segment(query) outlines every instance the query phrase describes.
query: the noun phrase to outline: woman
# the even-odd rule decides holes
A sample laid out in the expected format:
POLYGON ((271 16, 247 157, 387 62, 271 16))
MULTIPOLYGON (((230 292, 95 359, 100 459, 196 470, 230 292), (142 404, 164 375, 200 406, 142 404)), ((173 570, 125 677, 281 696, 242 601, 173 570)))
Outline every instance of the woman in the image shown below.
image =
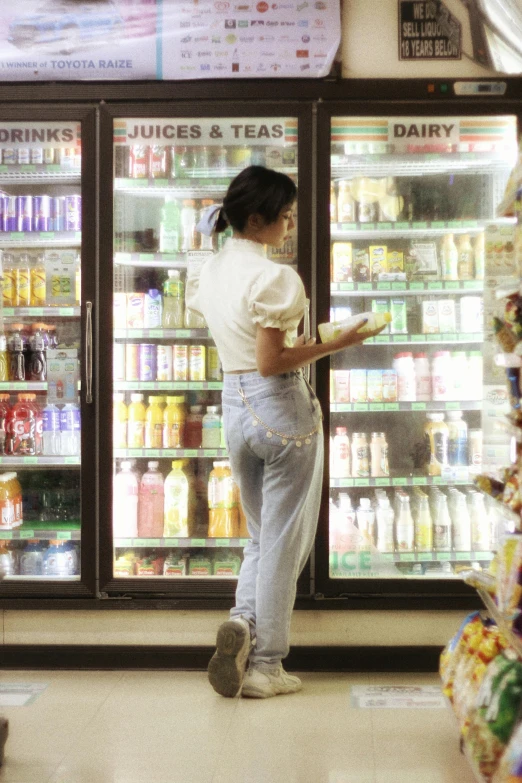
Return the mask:
POLYGON ((198 282, 189 279, 188 307, 204 315, 216 345, 224 371, 223 406, 225 437, 233 475, 238 484, 251 538, 246 546, 231 618, 218 629, 216 652, 208 665, 209 681, 217 692, 226 697, 243 696, 262 698, 301 690, 301 680, 285 672, 280 662, 289 652, 289 632, 297 580, 310 554, 316 532, 323 475, 323 446, 322 415, 318 401, 300 369, 320 358, 357 344, 378 332, 357 334, 364 321, 326 345, 316 345, 314 340, 294 339, 304 313, 305 293, 301 279, 293 269, 267 259, 264 246, 282 247, 294 225, 295 183, 284 174, 255 165, 244 169, 230 184, 222 207, 211 207, 198 226, 203 233, 222 232, 230 225, 234 232, 217 255, 203 265, 198 282))

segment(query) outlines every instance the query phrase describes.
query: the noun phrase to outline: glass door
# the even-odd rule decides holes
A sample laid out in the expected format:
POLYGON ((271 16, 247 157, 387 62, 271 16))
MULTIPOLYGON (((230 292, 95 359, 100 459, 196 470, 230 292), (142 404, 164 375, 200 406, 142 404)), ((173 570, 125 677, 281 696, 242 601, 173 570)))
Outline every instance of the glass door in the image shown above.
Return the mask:
MULTIPOLYGON (((201 265, 221 249, 231 231, 210 238, 196 231, 199 216, 206 207, 220 203, 232 178, 248 165, 261 165, 279 170, 298 180, 298 119, 292 116, 170 117, 164 113, 156 117, 116 116, 113 121, 114 146, 112 412, 112 534, 113 558, 108 576, 112 590, 176 590, 183 582, 189 591, 205 590, 205 583, 220 582, 215 591, 233 592, 248 534, 237 488, 231 474, 223 437, 221 407, 222 372, 216 348, 205 322, 185 306, 186 291, 201 265), (162 583, 154 588, 153 579, 162 583)), ((275 257, 279 263, 298 265, 297 231, 275 257)))
POLYGON ((330 486, 328 543, 330 580, 377 579, 426 580, 455 579, 460 566, 491 561, 496 544, 495 516, 473 484, 478 472, 509 462, 505 444, 495 425, 507 404, 505 385, 494 366, 495 345, 483 335, 491 332, 492 296, 483 292, 495 288, 513 260, 512 220, 495 218, 506 182, 516 159, 517 119, 513 116, 433 117, 421 116, 335 116, 331 118, 330 241, 330 320, 341 323, 362 315, 386 324, 385 330, 359 348, 334 355, 330 362, 330 486))
MULTIPOLYGON (((92 526, 83 532, 92 543, 82 557, 82 457, 94 450, 94 419, 86 398, 92 378, 81 373, 82 360, 88 347, 82 322, 86 325, 88 307, 82 297, 82 257, 87 249, 89 276, 94 281, 92 242, 82 243, 82 230, 86 216, 93 226, 94 205, 93 180, 84 192, 82 156, 85 150, 82 129, 88 139, 89 155, 94 156, 94 111, 68 109, 45 112, 45 119, 22 119, 0 122, 0 251, 2 275, 2 300, 0 314, 0 568, 7 574, 1 590, 7 594, 42 592, 80 594, 94 589, 92 526), (84 442, 85 421, 92 436, 84 442), (85 208, 86 191, 90 202, 85 208)), ((93 285, 90 280, 85 290, 88 295, 93 285)))

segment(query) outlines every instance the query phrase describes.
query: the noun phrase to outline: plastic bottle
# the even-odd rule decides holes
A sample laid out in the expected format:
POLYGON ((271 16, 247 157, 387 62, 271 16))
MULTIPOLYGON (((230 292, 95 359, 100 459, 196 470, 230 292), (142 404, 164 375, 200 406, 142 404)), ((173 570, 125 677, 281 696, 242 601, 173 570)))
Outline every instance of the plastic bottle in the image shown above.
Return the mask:
MULTIPOLYGON (((213 250, 214 240, 212 236, 208 236, 204 234, 200 234, 200 250, 213 250)), ((216 203, 211 199, 203 199, 201 202, 201 212, 216 203)), ((196 326, 192 328, 197 328, 196 326)))
POLYGON ((458 280, 470 280, 474 278, 474 256, 469 234, 463 234, 458 241, 458 280))
MULTIPOLYGON (((122 393, 113 393, 113 448, 118 449, 127 449, 128 427, 128 410, 125 401, 125 395, 122 393)), ((45 433, 45 424, 44 431, 45 433)))
POLYGON ((479 401, 482 400, 483 390, 483 357, 481 351, 470 351, 468 358, 467 366, 468 390, 468 395, 466 399, 479 401))
POLYGON ((53 404, 47 404, 43 411, 43 454, 53 456, 61 454, 61 438, 60 411, 58 407, 53 404))
POLYGON ((161 327, 162 323, 162 297, 158 289, 149 289, 148 293, 145 294, 144 307, 144 328, 148 329, 161 327))
POLYGON ((30 306, 31 297, 30 278, 30 256, 26 253, 20 253, 16 267, 16 306, 21 307, 26 307, 30 306))
POLYGON ((448 427, 448 455, 449 465, 454 466, 464 466, 468 465, 468 427, 466 423, 462 418, 462 411, 452 411, 447 413, 448 427))
POLYGON ((21 554, 19 569, 21 575, 26 576, 36 576, 43 575, 44 560, 45 546, 40 540, 30 539, 21 554))
POLYGON ((34 456, 37 454, 36 437, 36 416, 35 411, 28 397, 34 397, 34 395, 19 394, 16 403, 8 412, 6 423, 6 453, 12 455, 34 456))
POLYGON ((351 471, 353 476, 359 478, 370 477, 370 452, 366 433, 355 432, 352 434, 351 453, 352 458, 351 463, 351 471))
POLYGON ((78 405, 73 403, 69 403, 64 406, 60 412, 60 444, 61 454, 66 455, 79 455, 81 447, 81 432, 80 411, 78 405))
POLYGON ((448 465, 448 427, 444 421, 444 414, 427 414, 428 421, 425 426, 426 452, 427 463, 426 468, 427 475, 432 476, 440 476, 442 473, 442 469, 448 465))
POLYGON ((416 353, 414 357, 415 385, 416 393, 416 401, 430 401, 432 397, 432 384, 430 364, 426 353, 416 353))
POLYGON ((444 551, 451 551, 452 545, 452 523, 448 507, 447 498, 445 494, 441 492, 438 498, 435 520, 434 521, 434 549, 439 552, 444 551))
POLYGON ((474 551, 489 551, 491 547, 491 531, 487 512, 485 507, 484 498, 480 493, 474 491, 470 496, 471 540, 471 546, 474 551))
POLYGON ((120 538, 134 538, 138 536, 138 480, 136 474, 132 471, 132 467, 130 461, 122 461, 120 473, 115 474, 113 482, 113 535, 115 539, 120 538))
POLYGON ((361 498, 356 513, 357 524, 362 540, 362 544, 363 548, 368 548, 375 544, 375 513, 371 505, 370 499, 366 498, 361 498))
POLYGON ((186 417, 184 404, 185 400, 184 396, 167 396, 167 405, 163 413, 163 448, 170 449, 183 448, 185 443, 185 427, 186 417))
POLYGON ((397 397, 399 401, 416 401, 416 377, 414 360, 412 352, 402 352, 395 355, 393 362, 393 368, 397 374, 397 380, 398 392, 397 397))
POLYGON ((156 449, 161 449, 163 444, 163 420, 164 416, 163 411, 157 396, 149 396, 148 399, 149 406, 146 411, 145 432, 145 448, 156 449))
POLYGON ((180 217, 181 229, 181 251, 184 252, 195 249, 195 234, 196 214, 195 201, 192 199, 184 199, 180 217))
POLYGON ((46 342, 43 333, 41 324, 33 324, 31 331, 32 333, 29 343, 31 352, 27 376, 30 381, 37 381, 41 382, 47 380, 47 365, 46 342))
POLYGON ((415 529, 410 507, 410 497, 405 493, 400 495, 399 506, 399 511, 396 523, 396 538, 398 551, 403 552, 411 552, 414 548, 415 529))
POLYGON ((185 426, 185 430, 184 447, 188 449, 199 449, 202 445, 202 432, 203 410, 203 406, 199 405, 190 406, 190 411, 186 419, 185 426))
POLYGON ((463 401, 469 399, 467 396, 469 390, 468 369, 468 360, 465 352, 461 351, 452 351, 450 355, 450 369, 449 374, 451 381, 451 386, 448 390, 448 397, 456 401, 463 401))
POLYGON ((335 478, 347 478, 351 476, 350 467, 350 443, 346 427, 337 427, 335 433, 332 443, 331 468, 331 475, 335 478))
POLYGON ((219 406, 208 406, 205 414, 202 420, 202 448, 207 449, 216 449, 220 448, 221 440, 221 418, 219 412, 219 406))
POLYGON ((26 377, 26 373, 25 360, 27 352, 27 346, 22 335, 22 324, 12 324, 11 328, 11 332, 7 340, 7 349, 9 357, 9 379, 16 381, 24 381, 26 377))
POLYGON ((357 222, 357 209, 356 202, 352 193, 351 186, 351 182, 348 180, 341 180, 339 183, 336 207, 337 218, 332 222, 349 223, 357 222))
POLYGON ((10 409, 10 394, 0 394, 0 454, 6 454, 6 428, 8 413, 10 409))
POLYGON ((46 303, 46 271, 43 254, 38 254, 30 269, 30 305, 33 307, 43 307, 46 303))
POLYGON ((455 243, 453 234, 448 234, 444 236, 441 248, 443 280, 459 280, 458 267, 459 253, 455 243))
POLYGON ((345 552, 353 549, 353 539, 359 537, 356 525, 356 512, 352 505, 352 501, 348 493, 341 492, 339 495, 339 507, 334 515, 330 514, 329 521, 329 543, 330 551, 340 551, 345 552))
POLYGON ((371 459, 371 468, 370 472, 372 477, 384 477, 389 476, 388 451, 388 446, 384 432, 373 432, 371 435, 370 447, 371 459))
POLYGON ((484 278, 485 268, 485 233, 483 230, 475 239, 473 251, 474 251, 475 271, 475 278, 481 280, 484 278))
POLYGON ((226 538, 237 537, 239 533, 239 518, 236 494, 229 461, 224 461, 213 462, 213 469, 209 475, 208 492, 209 517, 208 536, 214 538, 226 538))
POLYGON ((155 538, 163 536, 164 524, 164 480, 162 475, 158 469, 159 463, 154 460, 148 463, 148 471, 142 475, 139 487, 138 502, 138 536, 142 538, 155 538))
POLYGON ((9 380, 9 356, 7 352, 7 342, 6 337, 4 333, 0 333, 0 381, 3 382, 9 380))
POLYGON ((144 448, 145 444, 145 428, 146 410, 143 402, 144 394, 131 394, 131 402, 128 408, 128 423, 127 446, 129 449, 144 448))
POLYGON ((395 515, 388 498, 382 498, 379 502, 376 512, 377 540, 377 549, 381 552, 393 552, 395 548, 395 536, 394 523, 395 515))
POLYGON ((439 351, 434 354, 432 365, 432 399, 435 401, 448 401, 452 395, 451 364, 450 351, 439 351))
POLYGON ((163 312, 162 319, 164 328, 174 329, 183 328, 184 324, 184 285, 178 270, 168 270, 168 277, 163 286, 163 312))
POLYGON ((164 537, 188 537, 189 533, 188 524, 188 508, 189 482, 182 468, 182 463, 180 460, 172 461, 172 469, 165 480, 164 489, 164 537))
POLYGON ((363 324, 357 331, 361 334, 379 329, 391 323, 392 319, 391 313, 387 312, 365 312, 360 314, 354 315, 342 320, 342 321, 319 324, 318 331, 322 342, 326 343, 335 339, 343 332, 351 329, 358 324, 361 320, 366 319, 367 323, 363 324))
POLYGON ((453 538, 454 550, 462 552, 468 552, 472 549, 471 540, 471 523, 470 516, 465 497, 461 492, 455 492, 455 498, 453 520, 453 538))
POLYGON ((178 203, 174 196, 170 195, 165 197, 165 201, 161 214, 159 248, 160 252, 177 253, 180 248, 180 211, 178 203))
POLYGON ((416 516, 414 541, 416 551, 431 551, 433 548, 433 527, 429 504, 429 499, 425 494, 419 497, 419 503, 416 516))

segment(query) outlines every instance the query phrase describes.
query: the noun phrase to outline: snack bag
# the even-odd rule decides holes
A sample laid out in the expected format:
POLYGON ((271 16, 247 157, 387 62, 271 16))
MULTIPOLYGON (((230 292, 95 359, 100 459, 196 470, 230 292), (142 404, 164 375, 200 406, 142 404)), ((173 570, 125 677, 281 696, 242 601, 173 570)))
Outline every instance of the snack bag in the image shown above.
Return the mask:
POLYGON ((517 607, 522 595, 522 591, 519 582, 519 573, 522 562, 522 536, 514 534, 505 536, 501 547, 498 552, 497 559, 497 572, 496 595, 498 608, 501 613, 510 615, 517 607))
POLYGON ((513 733, 508 745, 502 757, 499 765, 492 779, 492 783, 522 783, 522 724, 519 724, 513 733))
POLYGON ((476 638, 470 640, 470 648, 477 647, 476 651, 468 657, 467 661, 459 671, 454 688, 455 693, 454 706, 461 731, 466 734, 475 710, 476 698, 489 665, 505 649, 506 645, 496 625, 492 624, 491 621, 486 621, 482 628, 482 634, 477 646, 476 638))
POLYGON ((452 699, 453 684, 453 680, 456 667, 460 658, 464 653, 469 635, 470 626, 481 624, 480 616, 478 612, 474 612, 467 616, 463 621, 457 632, 448 643, 441 655, 439 667, 439 672, 443 686, 443 691, 448 698, 452 699))

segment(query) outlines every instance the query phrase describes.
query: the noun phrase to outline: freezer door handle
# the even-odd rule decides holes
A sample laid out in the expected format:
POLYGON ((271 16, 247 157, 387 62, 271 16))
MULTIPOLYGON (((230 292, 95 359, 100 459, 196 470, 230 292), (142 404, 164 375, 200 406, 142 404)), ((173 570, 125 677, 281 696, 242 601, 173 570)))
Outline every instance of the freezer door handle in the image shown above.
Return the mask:
POLYGON ((85 401, 89 404, 93 403, 92 390, 93 368, 93 341, 92 318, 92 302, 88 301, 86 303, 86 328, 85 351, 86 389, 86 396, 85 401))
MULTIPOLYGON (((305 300, 304 323, 304 331, 305 345, 310 338, 311 334, 310 325, 310 301, 308 298, 305 300)), ((310 381, 310 365, 307 365, 304 369, 304 374, 308 382, 310 381)))

